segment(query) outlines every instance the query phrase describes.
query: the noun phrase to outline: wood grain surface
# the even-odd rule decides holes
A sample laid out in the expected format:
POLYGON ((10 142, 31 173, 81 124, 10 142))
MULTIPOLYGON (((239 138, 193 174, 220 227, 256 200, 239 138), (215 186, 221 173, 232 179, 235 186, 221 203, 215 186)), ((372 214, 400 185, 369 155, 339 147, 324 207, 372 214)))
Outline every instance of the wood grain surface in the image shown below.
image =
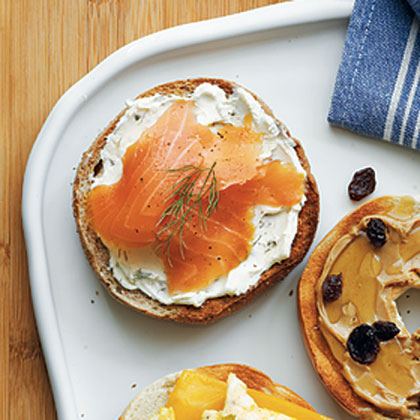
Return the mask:
POLYGON ((279 0, 0 0, 0 58, 1 64, 0 95, 1 107, 0 130, 0 200, 0 412, 0 419, 32 420, 56 418, 56 413, 36 328, 30 294, 26 254, 21 223, 21 191, 25 166, 30 150, 43 123, 51 109, 62 93, 109 54, 130 41, 168 27, 188 22, 211 18, 272 4, 279 0))

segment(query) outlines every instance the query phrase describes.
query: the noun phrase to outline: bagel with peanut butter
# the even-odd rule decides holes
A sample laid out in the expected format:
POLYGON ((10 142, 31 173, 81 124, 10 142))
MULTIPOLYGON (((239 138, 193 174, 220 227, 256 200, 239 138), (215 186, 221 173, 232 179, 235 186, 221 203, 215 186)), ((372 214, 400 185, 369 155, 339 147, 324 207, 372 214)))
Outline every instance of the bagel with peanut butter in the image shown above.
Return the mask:
POLYGON ((267 375, 249 366, 238 364, 221 364, 191 369, 168 375, 145 388, 133 399, 118 420, 221 420, 225 419, 286 420, 331 420, 319 414, 304 400, 294 392, 284 386, 276 384, 267 375))
POLYGON ((367 202, 346 216, 330 231, 313 252, 299 282, 298 291, 299 318, 305 343, 312 362, 322 381, 332 395, 350 414, 365 419, 420 419, 419 397, 420 393, 420 330, 411 334, 407 329, 398 311, 395 300, 410 288, 420 288, 420 198, 407 195, 380 197, 367 202))
POLYGON ((235 83, 217 79, 192 79, 173 82, 158 86, 138 96, 101 134, 84 154, 79 165, 73 187, 73 209, 79 235, 86 257, 101 281, 114 298, 132 308, 153 317, 185 323, 207 324, 232 313, 285 277, 304 257, 312 242, 318 222, 319 200, 316 184, 301 145, 275 117, 266 105, 249 91, 235 83))

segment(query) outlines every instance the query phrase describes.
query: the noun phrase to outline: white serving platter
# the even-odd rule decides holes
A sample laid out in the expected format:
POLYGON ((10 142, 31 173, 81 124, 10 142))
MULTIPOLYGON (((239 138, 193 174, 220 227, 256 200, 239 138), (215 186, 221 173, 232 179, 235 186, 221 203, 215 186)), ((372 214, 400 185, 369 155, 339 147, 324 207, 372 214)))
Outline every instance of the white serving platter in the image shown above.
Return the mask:
POLYGON ((100 131, 124 106, 125 100, 163 82, 200 76, 217 77, 235 81, 245 86, 262 98, 303 144, 319 186, 321 197, 320 223, 315 243, 347 212, 356 206, 347 198, 346 187, 353 171, 365 166, 373 166, 377 171, 379 182, 375 195, 399 193, 418 193, 420 154, 397 146, 331 128, 325 121, 344 42, 346 29, 352 6, 348 0, 301 0, 259 9, 223 18, 176 27, 138 40, 115 52, 65 93, 51 112, 36 141, 27 166, 23 194, 23 216, 30 270, 32 295, 39 330, 60 420, 93 420, 116 419, 130 399, 143 387, 167 373, 195 366, 226 362, 239 362, 251 365, 269 374, 273 379, 290 387, 306 399, 319 411, 335 419, 351 419, 328 394, 313 369, 302 341, 296 310, 296 284, 304 267, 305 261, 281 283, 232 316, 208 326, 187 326, 151 319, 127 308, 112 299, 101 286, 84 257, 78 238, 71 208, 72 182, 81 155, 100 131))

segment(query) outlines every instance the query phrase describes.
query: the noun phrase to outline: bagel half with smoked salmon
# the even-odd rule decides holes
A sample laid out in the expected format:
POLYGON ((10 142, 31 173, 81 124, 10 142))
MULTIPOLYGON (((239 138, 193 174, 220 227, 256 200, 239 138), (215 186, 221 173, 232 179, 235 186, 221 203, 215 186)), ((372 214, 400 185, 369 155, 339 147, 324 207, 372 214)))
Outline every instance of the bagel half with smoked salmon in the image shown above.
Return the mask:
POLYGON ((286 387, 273 382, 267 375, 249 366, 238 364, 221 364, 186 370, 165 376, 142 390, 130 403, 118 420, 189 420, 239 418, 293 420, 291 419, 320 420, 329 420, 324 416, 319 414, 301 397, 286 387), (244 417, 245 414, 253 417, 244 417))
POLYGON ((381 197, 368 201, 343 218, 326 236, 314 250, 299 282, 298 291, 299 316, 303 335, 310 358, 323 383, 337 401, 352 415, 365 419, 420 419, 419 397, 420 393, 419 331, 410 334, 406 327, 396 305, 396 300, 411 288, 420 288, 420 198, 407 195, 381 197))
POLYGON ((83 155, 76 174, 73 190, 74 215, 83 249, 90 264, 112 296, 128 306, 153 317, 188 323, 209 323, 233 312, 282 279, 303 259, 312 242, 318 222, 319 198, 315 181, 301 145, 273 115, 269 108, 257 97, 237 84, 223 80, 202 78, 178 81, 158 86, 140 95, 123 110, 98 137, 83 155))

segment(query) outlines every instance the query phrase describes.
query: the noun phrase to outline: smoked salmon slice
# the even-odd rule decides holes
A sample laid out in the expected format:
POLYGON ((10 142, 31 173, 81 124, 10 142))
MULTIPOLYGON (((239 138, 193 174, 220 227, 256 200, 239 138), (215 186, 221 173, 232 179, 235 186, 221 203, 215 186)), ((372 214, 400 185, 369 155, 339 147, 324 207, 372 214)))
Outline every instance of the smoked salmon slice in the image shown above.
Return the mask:
MULTIPOLYGON (((253 130, 251 116, 245 117, 243 126, 226 125, 213 130, 198 123, 195 118, 193 101, 178 101, 169 107, 153 126, 145 130, 137 141, 128 148, 122 160, 123 170, 121 178, 112 185, 99 185, 92 189, 88 199, 88 217, 93 228, 104 241, 123 249, 153 246, 164 263, 169 293, 180 293, 198 290, 208 286, 218 278, 225 275, 248 257, 252 244, 255 228, 252 222, 255 205, 290 206, 299 203, 304 193, 304 174, 298 173, 294 167, 275 161, 265 164, 259 159, 262 151, 262 134, 253 130), (173 188, 193 173, 195 167, 203 173, 196 177, 192 193, 197 195, 205 187, 206 171, 213 167, 218 191, 217 207, 207 219, 204 226, 199 206, 191 208, 180 235, 172 235, 173 229, 162 229, 171 223, 174 215, 165 215, 165 211, 177 197, 171 193, 173 188), (166 252, 162 252, 164 242, 168 245, 166 252)), ((211 198, 207 195, 202 197, 201 211, 207 208, 211 198)), ((186 208, 180 208, 178 216, 186 212, 186 208)))
POLYGON ((197 213, 192 220, 183 236, 186 249, 182 256, 179 240, 175 239, 171 244, 170 259, 164 259, 167 277, 168 289, 170 293, 181 292, 187 292, 206 287, 219 277, 225 275, 248 257, 251 247, 251 243, 255 230, 252 220, 254 214, 253 210, 256 204, 268 205, 273 207, 286 206, 291 206, 299 202, 303 193, 303 187, 304 175, 297 173, 293 167, 275 161, 261 168, 263 173, 241 185, 235 184, 221 191, 217 209, 208 220, 204 231, 200 230, 197 213))

